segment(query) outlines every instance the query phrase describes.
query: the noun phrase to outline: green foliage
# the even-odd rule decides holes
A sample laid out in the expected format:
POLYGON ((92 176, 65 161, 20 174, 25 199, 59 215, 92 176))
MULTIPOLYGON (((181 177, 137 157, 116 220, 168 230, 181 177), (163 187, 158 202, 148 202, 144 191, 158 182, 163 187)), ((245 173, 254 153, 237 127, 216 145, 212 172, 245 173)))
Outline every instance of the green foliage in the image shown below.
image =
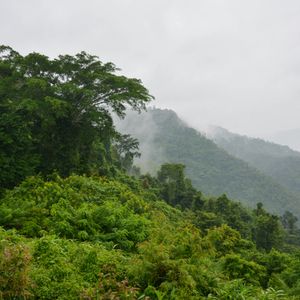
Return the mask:
MULTIPOLYGON (((205 197, 193 187, 191 181, 184 176, 184 165, 168 163, 162 165, 156 178, 148 174, 138 179, 125 175, 124 171, 139 176, 139 170, 132 165, 134 157, 139 156, 137 139, 116 132, 111 117, 112 111, 122 118, 127 107, 140 111, 151 98, 138 80, 118 76, 114 65, 101 63, 98 58, 82 52, 74 56, 61 56, 53 60, 35 52, 24 57, 7 46, 0 48, 0 141, 3 146, 0 150, 0 185, 0 299, 232 299, 297 299, 300 290, 299 255, 296 240, 298 230, 295 217, 289 212, 280 219, 286 230, 285 241, 293 240, 291 244, 282 244, 281 236, 284 232, 278 217, 267 212, 260 202, 254 211, 230 200, 225 194, 217 198, 205 197), (288 249, 290 253, 282 253, 279 249, 288 249), (27 177, 38 172, 40 176, 27 177)), ((175 114, 165 116, 161 114, 157 120, 168 125, 160 132, 168 144, 178 143, 191 157, 215 151, 208 161, 216 160, 231 168, 240 167, 235 174, 240 175, 244 169, 198 134, 177 121, 175 114), (195 133, 202 143, 194 145, 195 133)), ((176 159, 181 150, 171 147, 167 156, 176 159)), ((203 168, 204 172, 216 175, 216 169, 203 168)), ((236 178, 228 175, 231 182, 236 178)), ((159 137, 154 143, 160 143, 159 137)), ((251 177, 245 175, 246 181, 251 177)))
MULTIPOLYGON (((111 145, 115 137, 119 137, 114 128, 111 113, 113 112, 120 117, 124 116, 126 107, 139 111, 145 108, 145 104, 152 99, 147 90, 140 81, 115 74, 118 69, 111 63, 103 63, 96 57, 83 52, 79 53, 74 56, 62 55, 55 59, 51 59, 38 53, 30 53, 24 57, 9 47, 1 46, 0 51, 0 121, 0 139, 2 146, 0 152, 0 187, 11 187, 18 183, 27 176, 40 172, 47 175, 55 170, 65 177, 73 172, 91 174, 102 172, 110 173, 113 164, 111 154, 111 145)), ((136 143, 127 144, 126 155, 130 157, 136 153, 129 150, 131 146, 136 150, 136 143)))
MULTIPOLYGON (((16 182, 20 182, 23 178, 34 173, 38 162, 38 155, 33 153, 33 144, 31 132, 31 126, 30 121, 24 122, 22 114, 19 110, 18 106, 11 100, 3 100, 0 95, 0 139, 1 143, 0 162, 1 169, 0 176, 0 189, 7 187, 13 187, 16 182)), ((0 76, 0 83, 1 81, 1 74, 0 76)), ((0 84, 0 91, 1 89, 1 82, 0 84)))
POLYGON ((138 297, 139 293, 139 288, 130 286, 128 280, 126 279, 119 281, 116 278, 114 274, 108 273, 106 274, 100 273, 99 278, 99 282, 96 288, 88 289, 86 290, 80 295, 82 299, 118 299, 123 300, 128 299, 126 300, 144 299, 143 295, 140 297, 138 297))
POLYGON ((213 213, 217 216, 218 221, 222 224, 227 224, 232 228, 238 230, 244 238, 250 239, 252 235, 252 230, 250 224, 252 224, 254 221, 253 213, 248 209, 242 206, 240 203, 229 200, 227 196, 224 194, 219 197, 215 199, 214 198, 210 198, 205 201, 202 208, 202 211, 206 211, 208 214, 213 213))
POLYGON ((123 135, 119 134, 116 138, 116 143, 115 141, 114 149, 116 153, 116 160, 120 162, 120 167, 127 171, 128 173, 133 172, 133 159, 136 157, 140 157, 141 155, 138 151, 139 145, 138 141, 130 136, 131 135, 123 135))
MULTIPOLYGON (((226 196, 216 199, 202 199, 202 209, 198 208, 195 213, 190 210, 180 210, 158 200, 154 180, 145 190, 143 182, 120 174, 119 180, 96 177, 87 177, 74 175, 64 179, 56 175, 49 176, 48 182, 39 177, 28 178, 18 187, 6 192, 0 203, 1 225, 6 229, 14 228, 22 237, 12 231, 0 230, 1 251, 0 260, 0 288, 2 298, 79 299, 265 299, 292 299, 299 291, 299 259, 297 255, 293 256, 273 250, 268 253, 258 251, 252 242, 242 237, 241 233, 227 225, 225 215, 230 206, 240 213, 235 221, 247 222, 248 218, 243 219, 243 208, 239 205, 235 207, 226 196), (199 224, 201 216, 206 216, 204 222, 206 229, 201 232, 199 224), (210 220, 219 224, 219 226, 209 227, 210 220)), ((249 220, 254 221, 256 215, 268 213, 260 206, 259 213, 255 210, 249 220)))
POLYGON ((185 166, 181 164, 163 164, 158 172, 157 177, 158 184, 160 187, 160 196, 168 203, 174 206, 179 205, 184 208, 190 207, 191 208, 196 209, 202 206, 201 193, 195 190, 192 185, 190 180, 185 177, 184 170, 185 166))
POLYGON ((108 274, 112 269, 117 275, 116 265, 122 265, 123 257, 117 250, 107 250, 101 245, 85 243, 77 243, 70 241, 59 239, 54 236, 46 236, 36 241, 34 245, 33 254, 35 261, 32 272, 32 277, 36 285, 34 292, 37 297, 45 299, 52 299, 57 298, 62 299, 79 298, 80 293, 85 294, 88 288, 95 288, 99 279, 99 274, 108 274))
POLYGON ((223 267, 224 271, 228 275, 230 279, 244 279, 244 281, 256 285, 260 285, 263 281, 264 277, 266 276, 266 272, 265 268, 252 261, 248 261, 244 259, 239 255, 233 254, 229 254, 224 257, 223 267))
POLYGON ((256 289, 256 288, 245 285, 243 281, 238 279, 239 280, 234 280, 230 282, 216 292, 216 296, 210 294, 208 298, 209 299, 233 300, 254 300, 258 299, 263 300, 275 300, 282 299, 282 300, 295 299, 289 297, 281 290, 275 290, 272 288, 265 290, 256 289))
POLYGON ((38 237, 46 233, 55 234, 62 237, 84 241, 104 241, 112 246, 127 249, 134 249, 136 243, 146 240, 149 223, 145 214, 149 206, 143 199, 133 193, 125 186, 116 181, 111 181, 101 178, 91 178, 72 176, 66 179, 56 178, 52 181, 45 181, 38 177, 29 178, 18 187, 6 193, 0 205, 0 224, 6 228, 16 228, 21 233, 29 237, 38 237))
POLYGON ((239 232, 231 228, 227 225, 222 225, 222 226, 214 228, 209 229, 207 235, 205 239, 211 243, 216 250, 218 256, 222 256, 228 253, 237 253, 242 251, 246 249, 254 249, 254 245, 250 241, 242 239, 239 232))
POLYGON ((145 294, 151 296, 155 299, 183 299, 188 297, 190 299, 197 299, 201 295, 207 293, 211 288, 210 284, 215 284, 212 274, 214 270, 208 271, 207 267, 212 262, 206 259, 208 255, 213 253, 213 249, 206 242, 202 240, 199 230, 190 224, 186 222, 173 224, 162 215, 156 215, 154 220, 155 226, 148 240, 139 245, 139 255, 134 258, 130 271, 132 280, 142 288, 146 288, 145 294))
POLYGON ((291 193, 284 187, 274 180, 243 161, 229 154, 203 135, 180 120, 174 111, 168 110, 153 109, 141 114, 129 113, 123 122, 120 122, 118 129, 124 133, 130 134, 139 140, 142 156, 140 161, 137 160, 137 164, 141 167, 142 171, 155 173, 162 164, 169 163, 182 164, 186 166, 186 173, 188 178, 190 178, 194 186, 206 194, 215 196, 225 194, 232 199, 237 199, 245 205, 254 208, 257 202, 262 202, 267 209, 273 213, 282 214, 286 210, 292 211, 296 216, 300 216, 299 201, 300 197, 291 193))
POLYGON ((276 273, 280 273, 284 271, 291 262, 291 258, 286 254, 278 251, 274 249, 272 249, 265 257, 265 264, 264 264, 267 269, 267 273, 270 275, 276 273))
POLYGON ((272 215, 268 213, 262 208, 262 204, 260 202, 255 210, 257 215, 256 222, 253 235, 254 235, 254 240, 259 248, 265 249, 266 251, 270 251, 273 247, 280 246, 282 242, 282 236, 283 234, 280 222, 278 216, 272 215))
POLYGON ((281 277, 288 286, 290 288, 289 293, 296 296, 299 295, 300 287, 300 254, 298 249, 298 252, 294 253, 294 255, 292 255, 290 263, 288 264, 286 269, 282 272, 282 277, 281 277))
POLYGON ((222 128, 215 128, 214 132, 212 137, 217 144, 232 155, 247 162, 262 172, 270 176, 290 191, 299 195, 300 191, 300 153, 289 148, 289 147, 265 141, 261 139, 247 137, 232 133, 222 128))
POLYGON ((288 233, 293 234, 295 231, 297 227, 296 224, 298 220, 298 218, 289 211, 284 211, 286 212, 282 215, 281 220, 284 227, 288 232, 288 233))
POLYGON ((31 257, 29 247, 24 243, 22 239, 12 232, 5 232, 0 226, 0 299, 25 299, 31 296, 30 290, 32 286, 31 279, 29 275, 29 266, 31 262, 31 257))

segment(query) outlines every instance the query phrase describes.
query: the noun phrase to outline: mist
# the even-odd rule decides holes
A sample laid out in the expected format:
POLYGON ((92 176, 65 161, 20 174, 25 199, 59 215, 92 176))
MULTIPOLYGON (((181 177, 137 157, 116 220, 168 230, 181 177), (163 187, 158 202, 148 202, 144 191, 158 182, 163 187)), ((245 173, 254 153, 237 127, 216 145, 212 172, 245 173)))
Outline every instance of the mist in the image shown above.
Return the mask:
POLYGON ((133 137, 137 139, 139 143, 139 151, 142 156, 134 158, 134 164, 139 167, 142 174, 149 173, 153 175, 157 173, 160 165, 169 161, 166 155, 163 147, 158 147, 155 143, 155 139, 159 129, 158 128, 156 123, 153 119, 152 114, 147 112, 138 113, 130 110, 128 110, 124 119, 121 119, 114 115, 114 122, 116 126, 117 130, 124 134, 129 134, 133 137))
POLYGON ((223 1, 213 0, 199 1, 193 0, 186 2, 176 0, 172 1, 95 0, 83 1, 10 0, 2 3, 2 16, 0 22, 0 31, 1 43, 8 45, 23 54, 35 51, 52 57, 66 53, 74 54, 83 50, 99 56, 101 60, 114 62, 124 75, 142 79, 144 84, 156 98, 155 103, 157 107, 173 109, 190 125, 200 130, 210 124, 224 127, 233 132, 258 137, 273 137, 277 132, 300 128, 300 120, 298 116, 300 109, 299 93, 300 63, 300 2, 295 0, 265 0, 243 1, 233 0, 223 1))

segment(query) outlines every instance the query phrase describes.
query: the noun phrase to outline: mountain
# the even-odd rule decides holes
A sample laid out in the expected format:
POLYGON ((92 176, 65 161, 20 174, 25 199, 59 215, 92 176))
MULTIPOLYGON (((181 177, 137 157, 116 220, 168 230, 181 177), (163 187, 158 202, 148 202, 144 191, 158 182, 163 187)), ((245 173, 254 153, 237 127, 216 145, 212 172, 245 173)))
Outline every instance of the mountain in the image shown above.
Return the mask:
POLYGON ((270 177, 265 175, 261 172, 247 163, 229 154, 203 135, 180 120, 174 111, 169 110, 151 109, 148 112, 139 114, 129 112, 124 120, 119 120, 116 125, 119 130, 124 133, 128 133, 139 140, 142 157, 135 163, 140 167, 143 172, 154 172, 158 169, 160 164, 168 162, 179 163, 186 165, 186 174, 191 179, 194 186, 209 195, 219 195, 225 193, 231 198, 236 199, 249 206, 254 207, 258 202, 262 202, 270 211, 282 214, 285 210, 290 210, 298 216, 300 216, 300 211, 299 207, 300 199, 270 177))
POLYGON ((294 151, 288 147, 265 141, 261 139, 247 137, 232 133, 220 127, 212 127, 208 134, 215 142, 218 145, 232 155, 247 162, 261 171, 270 176, 279 183, 284 186, 292 192, 300 195, 300 152, 294 151))

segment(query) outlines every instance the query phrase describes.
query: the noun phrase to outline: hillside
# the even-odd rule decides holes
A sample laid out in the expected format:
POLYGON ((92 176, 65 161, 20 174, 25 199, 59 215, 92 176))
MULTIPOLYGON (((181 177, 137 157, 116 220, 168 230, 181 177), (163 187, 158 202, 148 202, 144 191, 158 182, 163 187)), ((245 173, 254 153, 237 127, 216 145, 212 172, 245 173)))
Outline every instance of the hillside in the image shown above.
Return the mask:
POLYGON ((155 172, 160 164, 167 162, 176 162, 186 164, 186 171, 187 175, 192 181, 194 185, 206 194, 215 195, 219 195, 225 193, 232 198, 239 199, 242 203, 254 207, 256 203, 261 202, 270 210, 277 213, 282 213, 286 210, 291 210, 298 216, 300 216, 300 211, 298 207, 299 199, 282 186, 269 177, 249 165, 245 162, 230 155, 225 150, 221 149, 213 142, 202 135, 194 129, 190 128, 181 120, 177 116, 173 111, 169 110, 152 109, 145 113, 139 114, 129 113, 124 121, 119 121, 117 125, 118 129, 124 133, 130 133, 140 141, 140 148, 142 155, 141 159, 136 162, 143 172, 147 171, 155 172))
POLYGON ((234 156, 247 162, 261 171, 267 174, 291 191, 297 194, 300 194, 300 152, 295 151, 286 146, 284 146, 268 142, 261 139, 247 137, 232 133, 222 128, 216 127, 210 130, 210 136, 218 145, 234 156))
POLYGON ((39 177, 31 177, 15 188, 7 192, 0 202, 0 299, 76 299, 217 299, 240 299, 240 295, 244 295, 247 299, 280 299, 297 299, 299 280, 297 274, 299 267, 299 260, 296 254, 282 253, 275 249, 282 248, 281 231, 278 218, 269 214, 263 209, 250 211, 222 196, 217 199, 202 199, 201 211, 181 211, 158 199, 151 189, 142 187, 141 182, 123 175, 117 179, 73 175, 64 179, 57 176, 51 180, 45 181, 39 177))

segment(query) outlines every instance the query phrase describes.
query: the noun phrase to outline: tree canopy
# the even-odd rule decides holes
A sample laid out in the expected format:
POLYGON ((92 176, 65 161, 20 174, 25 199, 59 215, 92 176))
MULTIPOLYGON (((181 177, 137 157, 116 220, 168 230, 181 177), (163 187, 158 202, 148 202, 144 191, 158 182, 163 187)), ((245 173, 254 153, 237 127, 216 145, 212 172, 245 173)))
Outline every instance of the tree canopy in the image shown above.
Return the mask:
POLYGON ((0 46, 0 111, 1 115, 0 126, 0 159, 1 165, 0 186, 9 187, 22 180, 25 176, 40 172, 45 175, 55 170, 65 177, 73 172, 82 173, 97 173, 100 168, 105 168, 105 162, 110 159, 110 148, 116 133, 112 119, 112 112, 123 118, 127 107, 139 111, 153 98, 142 84, 140 80, 128 78, 117 74, 118 70, 114 64, 101 62, 98 57, 82 52, 73 56, 67 55, 61 55, 57 58, 51 59, 44 55, 37 53, 33 53, 23 56, 8 46, 0 46))

